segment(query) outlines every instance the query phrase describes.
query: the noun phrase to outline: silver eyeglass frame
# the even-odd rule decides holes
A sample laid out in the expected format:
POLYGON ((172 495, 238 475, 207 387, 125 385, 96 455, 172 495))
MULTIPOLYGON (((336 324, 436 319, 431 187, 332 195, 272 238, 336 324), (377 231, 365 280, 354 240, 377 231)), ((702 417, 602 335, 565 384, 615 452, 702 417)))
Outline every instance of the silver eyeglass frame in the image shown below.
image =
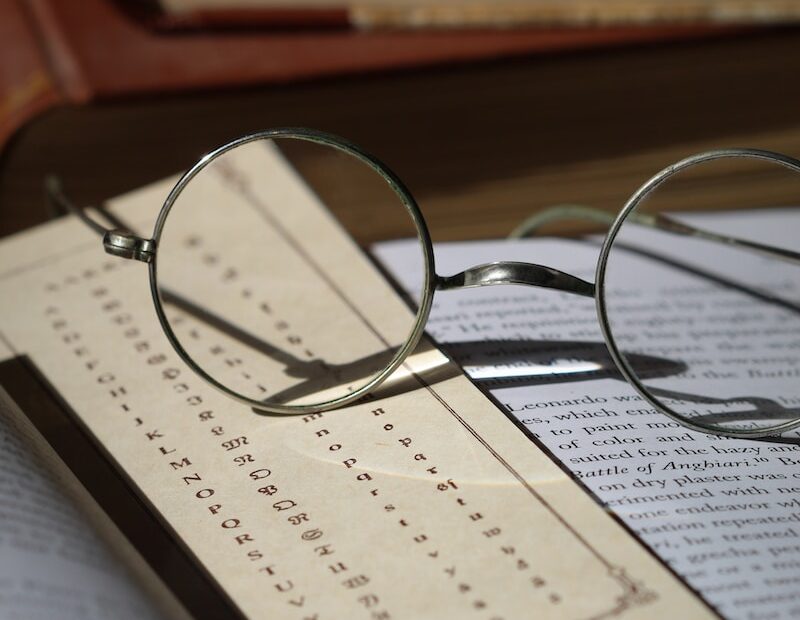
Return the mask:
MULTIPOLYGON (((608 316, 606 301, 606 275, 609 254, 620 230, 628 218, 647 197, 662 184, 675 174, 697 164, 727 158, 750 158, 779 164, 800 174, 800 161, 782 154, 757 149, 735 148, 710 151, 690 156, 664 169, 652 177, 633 194, 614 220, 603 241, 595 272, 596 294, 595 299, 597 314, 603 336, 612 358, 622 375, 643 398, 658 411, 666 415, 682 425, 696 431, 730 437, 747 438, 757 438, 776 435, 800 426, 800 418, 766 429, 744 429, 730 430, 692 422, 657 400, 641 381, 628 360, 621 352, 615 340, 608 316)), ((768 248, 740 239, 711 233, 670 220, 671 223, 678 224, 679 228, 670 232, 702 238, 753 251, 772 255, 773 248, 768 248)), ((799 256, 790 256, 791 260, 798 261, 799 256)), ((669 232, 667 225, 658 227, 669 232)))
POLYGON ((325 411, 343 406, 364 397, 387 379, 404 361, 420 341, 431 309, 435 287, 435 273, 433 247, 428 229, 418 205, 405 185, 387 166, 359 147, 339 137, 315 130, 303 128, 277 128, 246 135, 223 145, 205 155, 180 178, 165 200, 156 221, 152 237, 153 246, 157 248, 168 216, 175 202, 192 179, 211 163, 233 149, 258 140, 279 139, 296 139, 331 147, 356 158, 382 177, 399 198, 414 223, 422 250, 425 264, 425 276, 423 281, 422 296, 412 329, 405 343, 396 353, 385 368, 364 385, 339 398, 307 405, 284 405, 259 401, 239 394, 214 378, 192 359, 180 343, 171 326, 164 310, 161 290, 158 285, 157 250, 149 262, 149 277, 151 294, 159 322, 172 347, 185 363, 197 374, 214 387, 237 401, 260 411, 275 414, 304 414, 325 411))
MULTIPOLYGON (((51 201, 76 215, 96 232, 103 235, 104 249, 111 254, 148 263, 151 294, 159 322, 170 344, 182 360, 199 376, 218 390, 237 401, 259 411, 277 414, 306 414, 334 409, 361 399, 373 391, 400 367, 422 338, 436 291, 495 285, 514 284, 548 288, 593 299, 604 340, 613 361, 624 378, 655 409, 684 426, 696 431, 731 437, 757 438, 774 435, 800 426, 800 418, 765 429, 725 429, 693 422, 661 403, 642 382, 616 343, 609 320, 605 296, 608 258, 614 242, 623 224, 631 218, 636 223, 670 233, 698 238, 800 263, 800 253, 773 247, 696 228, 662 214, 639 214, 634 211, 655 189, 676 173, 697 164, 724 158, 752 158, 777 163, 800 174, 800 160, 770 151, 742 148, 714 150, 690 156, 662 170, 645 182, 630 198, 616 217, 604 211, 576 206, 564 207, 560 212, 567 217, 585 218, 611 225, 601 247, 595 270, 595 284, 546 266, 523 262, 503 261, 477 265, 451 276, 436 275, 432 241, 422 213, 411 193, 399 177, 377 158, 350 142, 334 135, 307 128, 277 128, 249 134, 227 143, 206 154, 182 175, 165 200, 159 213, 150 239, 138 237, 111 214, 103 213, 118 228, 110 230, 99 224, 67 199, 56 182, 48 184, 47 191, 51 201), (225 153, 250 142, 279 138, 300 140, 330 147, 356 158, 379 175, 396 194, 414 223, 422 252, 425 270, 421 294, 413 326, 406 340, 387 365, 364 385, 343 396, 319 403, 303 405, 284 405, 267 403, 243 396, 218 381, 197 364, 181 345, 166 316, 163 297, 158 284, 158 247, 167 217, 180 194, 196 175, 225 153)), ((522 237, 552 218, 546 211, 531 217, 513 231, 510 237, 522 237)))

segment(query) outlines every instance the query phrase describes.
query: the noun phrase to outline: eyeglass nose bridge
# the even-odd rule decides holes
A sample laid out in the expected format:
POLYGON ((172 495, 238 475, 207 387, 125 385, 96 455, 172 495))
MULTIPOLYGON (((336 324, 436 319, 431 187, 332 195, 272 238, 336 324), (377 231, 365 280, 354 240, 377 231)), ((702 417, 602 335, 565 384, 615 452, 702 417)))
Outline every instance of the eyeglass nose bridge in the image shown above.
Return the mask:
POLYGON ((435 286, 437 290, 451 290, 484 286, 501 285, 523 285, 554 289, 559 291, 591 298, 595 298, 595 285, 570 274, 549 267, 531 263, 511 261, 499 261, 475 266, 451 276, 436 276, 435 286))

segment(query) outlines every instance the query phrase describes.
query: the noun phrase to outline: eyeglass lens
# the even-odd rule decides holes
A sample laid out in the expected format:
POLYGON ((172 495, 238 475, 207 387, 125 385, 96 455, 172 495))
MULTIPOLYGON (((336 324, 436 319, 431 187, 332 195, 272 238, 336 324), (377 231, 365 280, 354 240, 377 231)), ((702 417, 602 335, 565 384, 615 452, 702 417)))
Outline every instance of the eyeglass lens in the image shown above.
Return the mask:
POLYGON ((698 238, 645 226, 640 216, 654 212, 760 208, 768 210, 745 211, 709 221, 701 214, 670 214, 674 219, 711 232, 797 253, 797 229, 788 230, 771 217, 769 208, 796 207, 800 202, 800 174, 773 162, 750 158, 727 158, 704 162, 680 171, 656 188, 624 221, 608 255, 605 283, 608 324, 614 344, 642 390, 680 419, 711 429, 731 431, 775 429, 800 418, 800 261, 763 251, 758 252, 723 241, 698 238))
POLYGON ((376 284, 375 268, 361 260, 347 259, 363 251, 352 239, 364 244, 386 236, 416 237, 416 225, 397 194, 374 169, 355 156, 324 144, 284 137, 257 140, 237 146, 214 159, 187 184, 172 205, 158 240, 157 283, 170 331, 188 356, 213 380, 236 395, 267 405, 315 405, 347 396, 362 387, 384 370, 411 334, 415 320, 412 312, 384 313, 378 331, 369 313, 384 305, 392 290, 376 284), (321 202, 332 213, 330 217, 311 216, 321 202))

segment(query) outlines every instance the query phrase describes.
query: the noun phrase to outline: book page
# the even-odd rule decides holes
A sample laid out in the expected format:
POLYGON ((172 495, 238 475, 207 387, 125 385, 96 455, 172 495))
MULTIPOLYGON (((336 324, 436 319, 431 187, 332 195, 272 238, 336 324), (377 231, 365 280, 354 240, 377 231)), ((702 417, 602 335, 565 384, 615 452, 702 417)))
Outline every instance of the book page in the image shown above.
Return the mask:
MULTIPOLYGON (((181 553, 203 587, 186 588, 182 571, 169 582, 190 612, 209 616, 208 605, 218 605, 220 616, 264 618, 521 618, 658 618, 714 616, 713 611, 583 491, 548 455, 534 445, 437 350, 424 344, 392 384, 360 403, 330 412, 300 416, 262 416, 210 387, 191 372, 170 347, 154 315, 145 265, 104 255, 99 239, 78 220, 66 219, 0 242, 0 326, 10 349, 30 360, 46 389, 58 395, 65 417, 86 430, 181 553), (201 609, 196 604, 200 593, 208 597, 201 609)), ((199 216, 182 252, 202 251, 208 260, 187 261, 186 277, 204 282, 211 304, 238 304, 261 317, 260 337, 334 356, 344 344, 330 337, 330 325, 309 321, 307 310, 276 294, 267 277, 245 283, 235 275, 249 272, 233 225, 264 226, 264 250, 277 261, 304 263, 305 281, 333 307, 354 308, 348 346, 368 350, 411 311, 274 150, 247 149, 216 176, 195 203, 199 216)), ((181 333, 206 344, 208 355, 246 370, 259 363, 252 348, 224 336, 211 325, 179 313, 181 333)), ((112 207, 140 230, 148 229, 174 178, 113 201, 112 207)))
POLYGON ((775 22, 796 20, 800 12, 794 4, 783 0, 670 0, 514 0, 358 0, 306 0, 291 2, 286 0, 202 0, 160 0, 160 4, 167 12, 179 14, 236 11, 308 11, 321 10, 349 12, 351 21, 362 27, 400 27, 507 26, 569 24, 620 24, 662 22, 775 22))
POLYGON ((131 577, 127 569, 107 548, 64 492, 62 486, 32 453, 29 441, 11 411, 13 404, 5 391, 0 386, 0 617, 9 620, 56 618, 67 620, 104 620, 112 617, 124 620, 155 620, 163 617, 131 577))
MULTIPOLYGON (((729 439, 691 431, 653 409, 615 370, 606 351, 592 300, 540 289, 506 286, 438 293, 428 326, 430 332, 530 435, 536 438, 606 506, 727 618, 794 618, 800 614, 800 433, 792 430, 780 438, 765 440, 729 439)), ((729 292, 671 266, 631 261, 630 270, 645 266, 653 271, 653 286, 675 291, 670 306, 653 315, 644 305, 631 304, 627 316, 635 320, 649 318, 647 342, 673 359, 688 353, 699 361, 689 370, 708 369, 704 386, 723 394, 745 376, 764 379, 771 373, 796 373, 789 353, 798 343, 798 330, 779 336, 783 354, 743 346, 765 318, 744 303, 731 307, 729 292), (741 371, 724 378, 718 367, 736 363, 741 371), (727 330, 721 342, 711 334, 727 330), (658 324, 676 327, 659 331, 658 324)), ((483 262, 510 260, 541 262, 592 281, 600 246, 597 240, 542 239, 442 243, 435 248, 439 273, 450 274, 483 262)), ((701 227, 745 236, 755 222, 776 245, 792 247, 800 222, 797 209, 685 216, 701 227)), ((415 282, 408 242, 378 245, 376 254, 408 288, 415 282)), ((670 254, 708 266, 704 246, 672 236, 670 254)), ((746 279, 742 257, 714 266, 715 273, 746 279)), ((784 288, 786 298, 798 299, 800 290, 784 288)), ((654 237, 651 248, 661 247, 654 237)))

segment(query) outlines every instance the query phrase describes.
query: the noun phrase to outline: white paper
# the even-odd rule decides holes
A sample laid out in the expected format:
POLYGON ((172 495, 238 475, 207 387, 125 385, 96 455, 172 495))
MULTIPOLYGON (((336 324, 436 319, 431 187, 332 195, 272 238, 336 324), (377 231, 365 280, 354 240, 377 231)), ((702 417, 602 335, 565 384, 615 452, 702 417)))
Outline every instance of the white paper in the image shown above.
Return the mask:
MULTIPOLYGON (((500 286, 437 293, 427 330, 476 379, 482 379, 502 407, 536 437, 612 511, 622 519, 645 543, 727 618, 800 618, 800 432, 787 432, 783 442, 727 439, 690 431, 657 412, 620 378, 591 378, 598 364, 575 356, 572 348, 560 353, 561 341, 586 342, 589 351, 604 346, 592 299, 527 287, 500 286), (484 380, 504 376, 504 382, 484 380)), ((593 281, 599 243, 546 238, 521 241, 481 241, 436 245, 437 272, 446 276, 477 264, 499 260, 527 261, 551 266, 593 281)), ((658 267, 652 286, 685 287, 683 294, 675 294, 675 307, 684 306, 683 314, 675 313, 677 337, 661 337, 666 355, 705 342, 693 302, 712 303, 709 291, 689 291, 698 280, 671 269, 658 267)), ((767 212, 693 216, 698 225, 735 234, 746 232, 757 216, 760 228, 776 244, 793 248, 800 225, 800 211, 767 212)), ((415 285, 420 280, 407 258, 414 245, 403 241, 379 244, 373 251, 404 287, 418 295, 415 285)), ((763 351, 747 350, 747 355, 762 357, 744 370, 781 368, 782 359, 764 358, 763 351)), ((742 273, 741 261, 734 259, 714 267, 726 275, 745 279, 756 274, 742 273)), ((686 241, 680 255, 703 262, 706 258, 702 244, 686 241)), ((747 330, 748 321, 722 318, 717 324, 731 330, 729 340, 736 344, 736 329, 747 330)), ((707 385, 724 393, 731 382, 708 380, 707 385)), ((796 334, 778 341, 789 346, 797 342, 796 334)), ((645 263, 632 261, 631 270, 645 263)))

